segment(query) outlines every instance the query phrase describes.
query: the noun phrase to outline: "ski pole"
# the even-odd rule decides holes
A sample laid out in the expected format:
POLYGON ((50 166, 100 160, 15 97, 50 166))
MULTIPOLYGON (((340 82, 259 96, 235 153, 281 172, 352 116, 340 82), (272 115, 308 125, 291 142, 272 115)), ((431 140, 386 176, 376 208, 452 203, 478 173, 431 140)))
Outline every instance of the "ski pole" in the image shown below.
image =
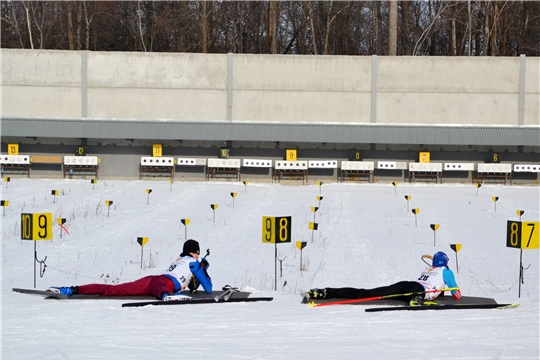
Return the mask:
POLYGON ((453 287, 455 288, 450 288, 436 289, 416 292, 412 292, 399 294, 385 295, 366 298, 352 299, 341 300, 317 304, 312 301, 309 304, 310 307, 315 307, 337 305, 348 304, 386 299, 398 297, 404 297, 417 295, 421 295, 426 293, 459 290, 459 287, 453 287))

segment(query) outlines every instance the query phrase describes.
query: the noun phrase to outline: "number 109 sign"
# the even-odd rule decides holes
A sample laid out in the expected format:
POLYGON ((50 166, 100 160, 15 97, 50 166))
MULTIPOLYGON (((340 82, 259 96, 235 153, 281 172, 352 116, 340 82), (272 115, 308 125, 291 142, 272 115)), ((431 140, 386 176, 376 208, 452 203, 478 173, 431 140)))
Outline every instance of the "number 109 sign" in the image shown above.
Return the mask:
POLYGON ((291 229, 292 221, 291 217, 277 217, 264 216, 262 219, 262 243, 282 243, 291 242, 291 229))
POLYGON ((21 239, 26 240, 52 240, 53 236, 52 223, 52 213, 21 213, 21 239))

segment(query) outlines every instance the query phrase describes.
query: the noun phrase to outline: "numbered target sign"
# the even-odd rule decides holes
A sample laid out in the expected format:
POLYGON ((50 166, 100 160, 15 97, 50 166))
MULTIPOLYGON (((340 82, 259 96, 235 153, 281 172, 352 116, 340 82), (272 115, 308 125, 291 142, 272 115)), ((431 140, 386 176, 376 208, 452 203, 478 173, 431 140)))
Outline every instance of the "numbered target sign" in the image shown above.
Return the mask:
POLYGON ((539 232, 540 222, 529 222, 507 221, 507 247, 526 249, 539 249, 539 232))
POLYGON ((292 217, 274 217, 266 216, 262 218, 262 243, 282 243, 291 242, 292 217))
POLYGON ((26 240, 52 240, 53 232, 52 226, 53 224, 52 217, 52 213, 21 213, 21 239, 26 240))

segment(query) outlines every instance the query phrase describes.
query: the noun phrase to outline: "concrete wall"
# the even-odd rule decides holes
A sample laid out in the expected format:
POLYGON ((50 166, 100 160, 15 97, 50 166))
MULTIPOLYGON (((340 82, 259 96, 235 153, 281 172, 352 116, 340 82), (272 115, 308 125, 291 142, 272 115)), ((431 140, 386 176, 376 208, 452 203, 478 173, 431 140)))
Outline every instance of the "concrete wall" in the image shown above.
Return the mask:
POLYGON ((539 126, 540 114, 540 58, 468 57, 389 57, 214 54, 87 52, 2 49, 2 116, 89 118, 109 118, 205 120, 372 123, 509 125, 539 126), (520 89, 523 101, 520 113, 520 89))

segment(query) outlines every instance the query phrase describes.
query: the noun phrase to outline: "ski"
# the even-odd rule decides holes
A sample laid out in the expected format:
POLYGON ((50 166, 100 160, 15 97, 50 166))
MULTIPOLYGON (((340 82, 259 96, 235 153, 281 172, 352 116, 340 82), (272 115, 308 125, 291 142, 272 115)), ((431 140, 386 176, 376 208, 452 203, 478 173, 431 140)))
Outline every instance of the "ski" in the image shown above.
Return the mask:
POLYGON ((302 299, 301 303, 304 304, 308 303, 309 296, 307 291, 306 291, 302 289, 298 289, 298 293, 299 293, 302 299))
POLYGON ((12 287, 12 291, 20 293, 38 295, 45 296, 45 298, 50 299, 67 299, 70 298, 66 295, 55 293, 49 291, 33 289, 13 288, 12 287))
POLYGON ((412 311, 435 310, 454 310, 477 309, 505 309, 516 308, 520 305, 516 303, 517 304, 452 304, 430 305, 408 306, 400 306, 384 307, 370 308, 364 310, 367 312, 397 311, 411 310, 412 311))
MULTIPOLYGON (((157 299, 150 295, 141 295, 119 296, 110 296, 88 295, 75 294, 71 296, 55 293, 49 291, 43 290, 19 288, 12 288, 12 292, 27 294, 44 296, 45 299, 68 300, 129 300, 156 301, 157 299)), ((226 291, 212 291, 212 294, 208 294, 203 291, 191 293, 187 292, 186 294, 194 298, 206 298, 210 296, 218 296, 223 295, 226 291)), ((248 292, 236 291, 232 293, 232 297, 237 298, 246 298, 252 293, 248 292)))
POLYGON ((274 297, 264 297, 242 298, 234 298, 234 297, 227 300, 223 298, 219 298, 217 301, 213 298, 204 298, 184 300, 172 301, 159 301, 161 300, 153 301, 138 302, 130 303, 126 303, 122 304, 122 307, 133 307, 152 306, 175 305, 184 305, 205 304, 226 303, 247 302, 268 301, 272 301, 274 297))
POLYGON ((445 288, 441 289, 429 290, 422 291, 397 294, 378 296, 363 298, 350 299, 332 300, 328 302, 316 302, 309 298, 308 302, 309 307, 317 307, 337 305, 356 304, 366 302, 390 299, 404 297, 408 297, 416 295, 422 295, 426 293, 446 291, 459 290, 459 288, 445 288))

